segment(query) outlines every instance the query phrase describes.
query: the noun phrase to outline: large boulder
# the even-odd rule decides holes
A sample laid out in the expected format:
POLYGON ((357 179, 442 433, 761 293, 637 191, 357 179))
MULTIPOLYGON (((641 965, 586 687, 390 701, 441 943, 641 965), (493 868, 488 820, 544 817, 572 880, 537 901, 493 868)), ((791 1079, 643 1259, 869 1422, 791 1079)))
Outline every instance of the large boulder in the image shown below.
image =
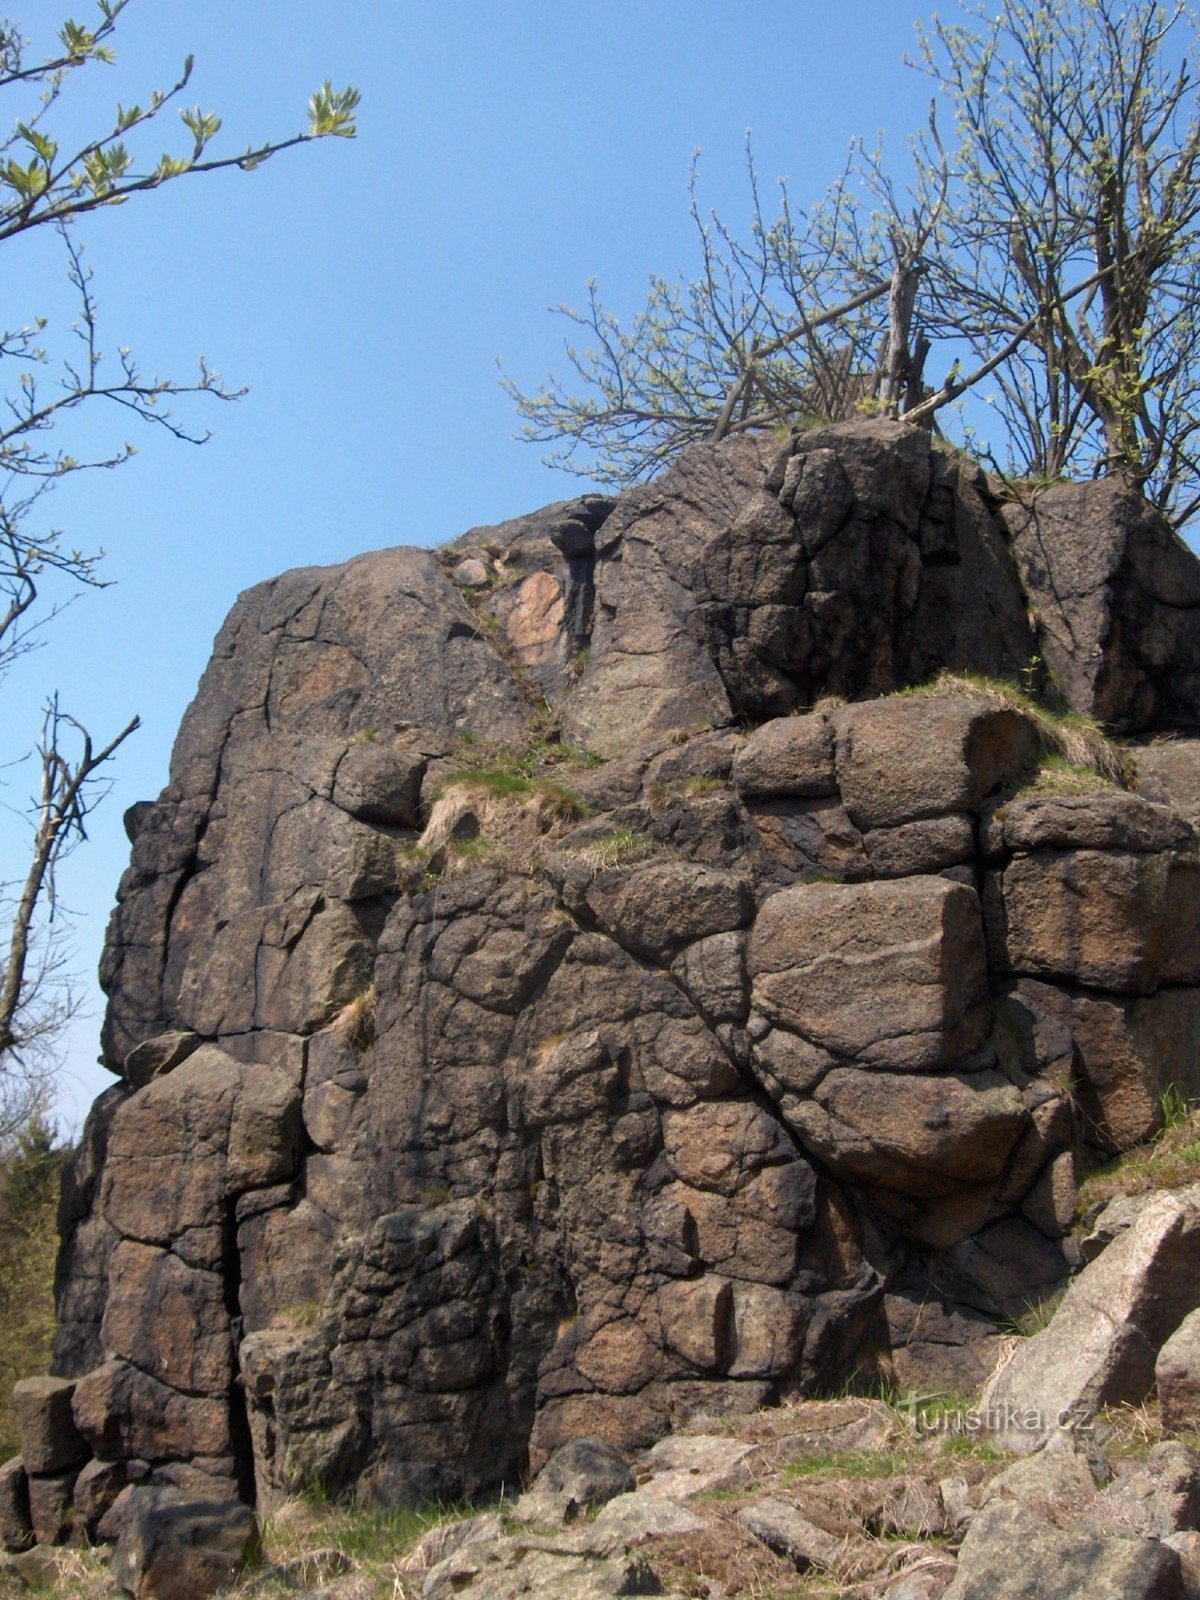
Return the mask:
POLYGON ((988 1027, 986 974, 979 903, 974 891, 941 878, 916 877, 897 881, 850 885, 814 883, 783 890, 766 900, 751 937, 748 958, 754 1007, 771 1024, 797 1034, 837 1061, 853 1060, 865 1067, 914 1071, 951 1067, 981 1046, 988 1027))
POLYGON ((1159 1351, 1155 1369, 1155 1387, 1160 1402, 1162 1427, 1166 1433, 1195 1432, 1200 1428, 1200 1309, 1189 1313, 1159 1351))
POLYGON ((87 1448, 76 1427, 72 1413, 75 1383, 68 1379, 38 1376, 20 1380, 12 1390, 12 1406, 17 1418, 21 1442, 21 1459, 27 1472, 41 1474, 54 1473, 79 1464, 86 1459, 87 1448))
POLYGON ((1028 1454, 1058 1429, 1088 1421, 1102 1405, 1142 1402, 1153 1390, 1157 1354, 1187 1314, 1200 1306, 1200 1192, 1194 1189, 1161 1193, 1143 1207, 1131 1225, 1073 1280, 1047 1329, 1020 1342, 984 1393, 982 1409, 991 1437, 1003 1448, 1028 1454))
POLYGON ((132 1491, 123 1531, 112 1554, 110 1569, 114 1583, 134 1600, 203 1600, 234 1583, 257 1552, 259 1541, 256 1519, 248 1507, 236 1503, 195 1501, 172 1489, 138 1488, 132 1491))
POLYGON ((1158 1540, 1124 1537, 1085 1525, 1060 1527, 1030 1507, 998 1499, 973 1518, 961 1548, 955 1578, 944 1594, 944 1600, 1075 1600, 1084 1594, 1092 1600, 1186 1600, 1178 1554, 1158 1540))

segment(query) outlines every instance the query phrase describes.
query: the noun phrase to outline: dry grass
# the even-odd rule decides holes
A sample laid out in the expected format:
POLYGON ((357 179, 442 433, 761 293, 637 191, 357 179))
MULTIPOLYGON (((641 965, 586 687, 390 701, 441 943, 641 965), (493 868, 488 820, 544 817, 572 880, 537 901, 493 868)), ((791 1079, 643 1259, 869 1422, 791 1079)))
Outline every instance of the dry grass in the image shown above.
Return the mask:
POLYGON ((1132 787, 1136 774, 1130 756, 1110 739, 1093 718, 1074 712, 1057 712, 1040 705, 1015 684, 985 676, 943 670, 931 683, 902 690, 903 695, 949 695, 977 700, 1024 715, 1034 724, 1046 756, 1059 758, 1071 770, 1094 774, 1109 784, 1124 788, 1132 787))
POLYGON ((321 1318, 323 1310, 321 1302, 309 1299, 291 1302, 279 1308, 271 1318, 270 1326, 275 1329, 301 1330, 315 1327, 321 1318))
POLYGON ((732 1600, 831 1600, 841 1592, 841 1584, 831 1576, 816 1573, 798 1574, 792 1561, 775 1554, 741 1527, 733 1513, 714 1517, 702 1534, 654 1542, 652 1563, 665 1591, 703 1600, 714 1593, 727 1595, 732 1600))
POLYGON ((0 1600, 15 1600, 32 1595, 51 1597, 55 1600, 110 1600, 113 1594, 108 1573, 108 1550, 104 1548, 72 1548, 48 1549, 42 1547, 20 1561, 21 1578, 12 1579, 0 1572, 0 1600))
POLYGON ((434 866, 442 876, 458 876, 484 861, 494 860, 514 871, 530 871, 540 859, 545 841, 555 836, 567 824, 585 815, 587 809, 571 790, 551 777, 530 778, 493 769, 474 769, 455 774, 443 784, 428 813, 425 829, 411 853, 416 867, 434 866))
POLYGON ((1082 1215, 1093 1206, 1121 1195, 1133 1195, 1150 1191, 1183 1188, 1200 1181, 1200 1107, 1193 1107, 1169 1124, 1151 1141, 1127 1151, 1086 1175, 1079 1185, 1078 1214, 1082 1215))
POLYGON ((1023 800, 1044 797, 1072 796, 1110 790, 1113 786, 1111 779, 1089 767, 1073 765, 1060 755, 1042 754, 1035 776, 1008 795, 1009 800, 1023 800))
POLYGON ((580 859, 595 872, 643 861, 663 851, 664 847, 649 837, 633 830, 621 829, 600 836, 592 840, 578 852, 580 859))
POLYGON ((360 1052, 369 1048, 374 1041, 377 1010, 377 995, 374 981, 355 996, 343 1007, 334 1020, 332 1030, 344 1043, 360 1052))
POLYGON ((1135 1405, 1126 1403, 1102 1408, 1093 1420, 1092 1431, 1101 1448, 1110 1461, 1144 1459, 1162 1437, 1160 1411, 1157 1398, 1135 1405))

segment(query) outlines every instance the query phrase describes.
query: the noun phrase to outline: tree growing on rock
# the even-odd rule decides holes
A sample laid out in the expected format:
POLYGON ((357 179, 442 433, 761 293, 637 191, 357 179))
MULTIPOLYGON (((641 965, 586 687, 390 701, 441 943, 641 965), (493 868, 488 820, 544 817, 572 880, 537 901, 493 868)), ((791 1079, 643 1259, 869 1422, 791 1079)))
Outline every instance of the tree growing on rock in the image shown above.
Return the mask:
POLYGON ((841 177, 807 214, 795 209, 783 184, 777 216, 768 216, 748 147, 751 224, 745 239, 699 205, 695 162, 688 193, 702 267, 697 278, 683 282, 652 275, 645 306, 627 326, 601 304, 595 283, 588 284, 586 309, 557 308, 588 340, 586 347, 567 340, 564 354, 583 391, 553 376, 533 393, 504 378, 529 440, 558 444, 548 461, 606 483, 625 485, 650 476, 690 443, 815 416, 835 421, 849 417, 864 400, 896 413, 922 398, 921 367, 928 340, 912 332, 925 249, 936 232, 950 177, 933 118, 913 195, 901 196, 885 174, 879 157, 856 148, 841 177))
POLYGON ((920 63, 953 102, 960 139, 954 160, 956 178, 928 288, 944 324, 965 340, 977 365, 997 356, 995 401, 1018 469, 1041 478, 1097 472, 1123 476, 1181 524, 1200 507, 1200 114, 1196 22, 1183 4, 1152 0, 1078 0, 1070 7, 1043 0, 1011 0, 993 15, 972 8, 965 23, 936 20, 919 35, 920 63))
POLYGON ((860 144, 841 179, 807 215, 795 211, 784 187, 777 217, 767 216, 751 166, 751 226, 744 239, 693 204, 702 270, 689 281, 652 277, 646 307, 626 325, 603 307, 592 285, 584 312, 558 308, 588 335, 588 345, 565 345, 578 386, 553 379, 529 394, 509 383, 528 438, 561 444, 555 462, 609 482, 627 483, 649 475, 691 440, 804 419, 838 420, 859 410, 878 410, 929 425, 945 407, 989 379, 1006 470, 1037 478, 1116 473, 1147 494, 1178 526, 1200 509, 1200 132, 1194 23, 1184 6, 1164 0, 1013 0, 1009 5, 964 6, 961 20, 918 29, 918 60, 952 110, 958 143, 947 151, 932 114, 928 133, 913 144, 913 176, 906 189, 860 144), (927 356, 940 345, 950 372, 939 388, 924 387, 927 356))
MULTIPOLYGON (((64 584, 102 587, 101 552, 76 546, 45 521, 44 496, 59 482, 78 473, 120 467, 135 453, 127 442, 86 455, 75 454, 62 431, 81 409, 134 417, 196 444, 208 437, 172 414, 171 401, 198 395, 230 401, 244 391, 230 389, 204 362, 190 380, 146 375, 126 347, 111 361, 101 350, 97 307, 76 229, 87 214, 143 196, 179 179, 228 170, 250 172, 281 151, 325 137, 354 137, 358 91, 322 85, 309 102, 306 128, 289 138, 248 145, 241 153, 214 154, 222 123, 216 113, 180 104, 193 72, 189 56, 172 87, 153 90, 143 103, 116 106, 112 119, 83 139, 58 135, 64 98, 81 73, 114 63, 113 37, 132 0, 98 0, 90 26, 67 19, 48 54, 34 56, 19 24, 0 20, 0 90, 12 112, 11 132, 0 140, 0 244, 45 227, 58 234, 78 315, 65 349, 52 350, 46 318, 0 330, 0 357, 19 374, 4 397, 0 452, 0 677, 63 607, 52 595, 64 584), (174 152, 146 138, 147 130, 176 107, 186 138, 174 152)), ((39 779, 30 808, 32 839, 28 869, 20 880, 3 885, 8 932, 0 958, 0 1136, 17 1126, 36 1103, 50 1048, 72 1008, 70 991, 54 932, 56 868, 72 845, 84 838, 87 814, 104 792, 104 768, 139 724, 135 716, 113 738, 95 738, 50 695, 36 752, 39 779)))

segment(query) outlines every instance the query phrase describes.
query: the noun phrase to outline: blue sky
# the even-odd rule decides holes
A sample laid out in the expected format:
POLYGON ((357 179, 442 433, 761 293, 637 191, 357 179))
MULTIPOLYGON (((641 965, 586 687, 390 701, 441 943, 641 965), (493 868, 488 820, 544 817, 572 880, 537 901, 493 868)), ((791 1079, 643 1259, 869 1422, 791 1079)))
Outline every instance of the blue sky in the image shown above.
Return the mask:
MULTIPOLYGON (((746 218, 743 139, 751 127, 761 178, 788 176, 795 201, 814 198, 838 171, 852 137, 883 132, 896 155, 924 118, 929 85, 900 62, 924 9, 898 0, 847 0, 838 10, 807 0, 291 0, 285 5, 231 0, 133 0, 119 26, 116 67, 90 69, 68 93, 63 120, 92 133, 103 115, 170 82, 187 52, 197 59, 187 101, 223 115, 222 149, 299 130, 308 96, 323 77, 361 89, 360 134, 282 155, 257 172, 186 180, 83 225, 107 346, 132 345, 144 368, 183 377, 201 355, 251 394, 237 406, 195 403, 187 417, 215 434, 201 450, 116 421, 106 438, 139 446, 131 465, 60 489, 52 513, 73 544, 106 550, 106 591, 82 595, 3 685, 5 757, 32 744, 39 702, 51 688, 99 737, 139 712, 144 725, 113 766, 113 790, 61 877, 89 1013, 71 1029, 60 1104, 71 1125, 110 1078, 94 1064, 102 999, 92 978, 117 882, 128 855, 120 814, 165 784, 171 742, 223 617, 241 589, 291 566, 333 562, 391 543, 428 544, 581 491, 580 480, 541 466, 537 448, 520 441, 494 362, 531 387, 559 362, 563 327, 546 306, 580 301, 590 276, 614 310, 636 310, 649 272, 688 271, 694 262, 685 191, 692 149, 702 148, 701 196, 735 224, 746 218)), ((7 244, 4 319, 8 326, 46 312, 69 316, 60 257, 48 237, 7 244)), ((24 872, 24 824, 0 812, 0 879, 24 872)), ((5 767, 0 801, 18 810, 33 783, 30 767, 5 767)), ((26 33, 60 15, 55 0, 13 0, 26 33)), ((166 115, 161 143, 187 143, 173 112, 166 115)))

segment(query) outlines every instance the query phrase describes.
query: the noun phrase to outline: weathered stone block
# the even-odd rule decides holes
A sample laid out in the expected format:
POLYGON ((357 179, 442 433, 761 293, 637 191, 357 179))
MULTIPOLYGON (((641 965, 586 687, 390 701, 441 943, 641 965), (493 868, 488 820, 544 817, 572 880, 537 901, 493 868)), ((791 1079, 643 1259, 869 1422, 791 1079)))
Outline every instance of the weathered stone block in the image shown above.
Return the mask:
POLYGON ((30 1516, 28 1481, 22 1460, 17 1456, 0 1465, 0 1544, 9 1552, 25 1550, 32 1544, 34 1538, 30 1516))
POLYGON ((784 1097, 782 1115, 806 1149, 835 1173, 903 1194, 932 1198, 987 1184, 998 1178, 1029 1117, 1018 1092, 997 1073, 919 1075, 882 1073, 839 1067, 825 1077, 811 1099, 784 1097))
POLYGON ((28 1478, 29 1513, 34 1536, 38 1545, 49 1546, 65 1543, 71 1538, 75 1523, 73 1493, 79 1470, 73 1466, 64 1472, 49 1474, 30 1474, 28 1478))
POLYGON ((1001 1447, 1027 1454, 1059 1427, 1088 1420, 1102 1405, 1144 1401, 1153 1386, 1157 1353, 1187 1314, 1200 1304, 1200 1193, 1196 1188, 1154 1196, 1125 1231, 1074 1279, 1047 1329, 1020 1343, 985 1393, 982 1404, 992 1436, 1001 1447))
POLYGON ((772 895, 763 905, 751 936, 748 955, 754 1006, 763 1016, 841 1058, 868 1066, 913 1072, 951 1066, 984 1043, 988 1027, 986 969, 978 899, 972 890, 937 877, 857 885, 801 884, 772 895))
POLYGON ((170 1251, 123 1240, 112 1253, 110 1287, 100 1335, 109 1354, 133 1362, 167 1385, 193 1394, 223 1392, 233 1373, 233 1351, 222 1277, 218 1273, 191 1268, 170 1251))
POLYGON ((187 1459, 197 1455, 222 1455, 231 1451, 228 1397, 222 1394, 205 1397, 184 1395, 121 1360, 112 1359, 77 1382, 73 1406, 75 1423, 95 1456, 110 1460, 137 1458, 152 1460, 187 1459))
POLYGON ((241 1503, 196 1501, 172 1488, 135 1488, 130 1498, 126 1522, 111 1559, 110 1568, 114 1581, 137 1600, 203 1600, 235 1582, 257 1551, 258 1531, 253 1512, 241 1503))
POLYGON ((843 708, 833 715, 837 741, 837 779, 843 802, 854 823, 862 829, 891 827, 919 819, 977 811, 987 797, 1028 769, 1036 759, 1039 747, 1034 726, 1023 716, 968 697, 918 696, 865 702, 843 708))
POLYGON ((1141 796, 1114 788, 1074 795, 1042 796, 1008 802, 985 813, 981 826, 981 846, 988 857, 1007 852, 1058 849, 1088 849, 1143 853, 1187 849, 1195 845, 1195 830, 1178 811, 1166 805, 1153 804, 1141 796))
POLYGON ((956 1575, 943 1600, 1020 1600, 1035 1594, 1039 1600, 1075 1600, 1080 1594, 1124 1600, 1185 1600, 1177 1553, 1157 1541, 1102 1535, 1086 1524, 1060 1529, 1030 1506, 998 1499, 974 1516, 961 1547, 956 1575))
POLYGON ((888 878, 937 873, 954 866, 973 862, 975 853, 975 832, 971 817, 961 815, 950 815, 867 831, 863 837, 863 846, 874 873, 879 877, 888 878))
POLYGON ((1064 987, 1024 978, 1004 990, 998 1012, 997 1042, 1003 1059, 1017 1070, 1061 1082, 1071 1081, 1084 1118, 1083 1135, 1087 1143, 1120 1152, 1148 1139, 1162 1126, 1162 1094, 1173 1084, 1189 1099, 1200 1096, 1200 1066, 1194 1042, 1200 1033, 1200 988, 1171 986, 1148 996, 1129 998, 1064 987))
POLYGON ((1166 982, 1193 983, 1200 981, 1200 868, 1193 859, 1162 853, 1137 854, 1082 850, 1045 850, 1015 858, 1006 868, 986 874, 984 899, 989 961, 995 971, 1072 981, 1125 994, 1146 994, 1166 982))
POLYGON ((1200 658, 1200 579, 1195 558, 1159 512, 1115 475, 1085 484, 1053 485, 1027 505, 1009 503, 1004 512, 1024 589, 1037 618, 1038 648, 1069 706, 1124 734, 1156 726, 1196 725, 1195 661, 1200 658))
POLYGON ((421 785, 426 765, 425 759, 415 752, 399 750, 379 742, 365 740, 348 746, 337 766, 332 795, 334 804, 363 821, 410 828, 418 824, 421 785))
POLYGON ((72 1409, 75 1382, 69 1379, 40 1376, 20 1380, 13 1388, 12 1402, 21 1438, 21 1458, 28 1473, 49 1474, 77 1464, 87 1458, 87 1448, 74 1423, 72 1409))
POLYGON ((129 1053, 125 1060, 124 1069, 125 1080, 132 1089, 141 1089, 154 1078, 171 1070, 188 1058, 203 1042, 200 1036, 189 1031, 175 1030, 145 1041, 129 1053))
POLYGON ((748 879, 742 874, 685 862, 652 863, 632 870, 602 874, 589 888, 586 901, 594 914, 622 945, 639 954, 659 958, 696 939, 745 927, 753 916, 753 897, 748 879))
POLYGON ((739 793, 747 799, 783 796, 814 798, 836 794, 833 732, 828 718, 819 712, 806 715, 772 719, 756 729, 738 752, 733 764, 732 781, 739 793))

